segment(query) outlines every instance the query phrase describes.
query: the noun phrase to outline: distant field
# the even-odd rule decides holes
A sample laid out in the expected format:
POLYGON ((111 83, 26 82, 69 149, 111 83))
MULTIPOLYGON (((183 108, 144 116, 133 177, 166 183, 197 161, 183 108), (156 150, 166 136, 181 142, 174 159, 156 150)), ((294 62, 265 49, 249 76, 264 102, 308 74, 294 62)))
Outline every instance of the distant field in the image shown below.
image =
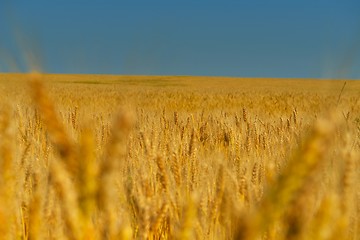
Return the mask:
MULTIPOLYGON (((344 80, 330 80, 308 79, 285 79, 263 78, 240 78, 218 77, 169 76, 131 76, 97 75, 71 75, 49 74, 44 74, 45 81, 56 83, 92 84, 101 84, 134 87, 132 86, 149 87, 175 87, 196 88, 216 90, 216 88, 223 90, 228 90, 241 92, 246 91, 256 92, 257 91, 303 91, 327 93, 340 92, 344 80)), ((23 81, 27 78, 26 74, 0 74, 0 81, 23 81)), ((348 86, 346 90, 350 93, 355 94, 359 93, 360 87, 360 81, 354 80, 347 80, 348 86)))
POLYGON ((0 74, 0 235, 13 239, 257 239, 360 239, 360 225, 359 162, 360 154, 360 81, 295 79, 263 79, 177 76, 127 76, 27 74, 0 74))

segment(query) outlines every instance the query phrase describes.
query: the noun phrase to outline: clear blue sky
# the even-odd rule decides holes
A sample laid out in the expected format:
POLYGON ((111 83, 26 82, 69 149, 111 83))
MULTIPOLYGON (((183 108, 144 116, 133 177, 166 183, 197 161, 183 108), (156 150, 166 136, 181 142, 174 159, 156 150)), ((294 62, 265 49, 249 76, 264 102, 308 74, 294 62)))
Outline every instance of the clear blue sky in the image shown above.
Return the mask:
POLYGON ((29 71, 29 63, 23 59, 32 59, 30 63, 40 65, 42 71, 54 73, 98 73, 148 75, 189 75, 259 77, 293 77, 320 78, 337 77, 360 78, 360 0, 304 0, 300 1, 278 0, 219 1, 191 0, 166 0, 162 1, 134 0, 119 1, 111 0, 97 1, 85 0, 38 0, 34 1, 22 0, 0 0, 0 71, 29 71))

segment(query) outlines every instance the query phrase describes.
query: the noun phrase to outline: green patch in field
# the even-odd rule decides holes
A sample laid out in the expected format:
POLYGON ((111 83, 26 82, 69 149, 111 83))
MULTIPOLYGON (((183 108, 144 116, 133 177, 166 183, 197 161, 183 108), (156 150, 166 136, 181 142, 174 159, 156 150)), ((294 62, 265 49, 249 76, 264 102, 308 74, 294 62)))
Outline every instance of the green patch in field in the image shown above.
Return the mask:
POLYGON ((113 83, 123 83, 131 85, 142 86, 164 87, 180 87, 185 86, 185 84, 178 81, 174 81, 173 79, 165 78, 157 78, 153 79, 149 78, 139 79, 140 78, 133 79, 129 78, 131 79, 121 79, 118 81, 113 83))
POLYGON ((183 87, 187 85, 181 81, 177 81, 173 79, 169 78, 130 78, 126 79, 122 78, 123 79, 111 80, 109 79, 105 80, 101 79, 95 80, 80 80, 66 81, 62 80, 56 81, 57 83, 78 84, 107 84, 126 85, 137 86, 158 87, 183 87))
POLYGON ((106 82, 96 81, 74 81, 69 83, 73 83, 88 84, 108 84, 106 82))

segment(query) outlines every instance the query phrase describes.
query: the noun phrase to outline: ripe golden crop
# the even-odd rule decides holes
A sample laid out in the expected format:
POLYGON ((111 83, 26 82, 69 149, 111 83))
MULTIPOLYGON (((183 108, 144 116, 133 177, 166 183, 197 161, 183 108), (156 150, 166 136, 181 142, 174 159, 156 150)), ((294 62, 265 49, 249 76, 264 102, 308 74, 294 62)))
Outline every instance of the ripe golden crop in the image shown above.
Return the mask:
POLYGON ((6 239, 313 239, 360 239, 359 152, 360 108, 358 104, 360 85, 357 81, 348 81, 342 92, 343 81, 170 77, 150 77, 84 75, 0 74, 0 237, 6 239))

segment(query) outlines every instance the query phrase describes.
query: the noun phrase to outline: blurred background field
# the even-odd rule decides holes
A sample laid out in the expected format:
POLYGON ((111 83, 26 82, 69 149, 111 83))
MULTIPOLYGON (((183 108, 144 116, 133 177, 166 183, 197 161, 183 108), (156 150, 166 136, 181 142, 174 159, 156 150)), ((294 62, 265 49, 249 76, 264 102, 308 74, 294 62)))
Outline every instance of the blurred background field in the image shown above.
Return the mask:
POLYGON ((358 239, 360 235, 360 196, 358 186, 360 115, 359 97, 360 81, 295 79, 252 79, 178 76, 168 77, 144 76, 66 75, 42 74, 0 74, 1 129, 0 156, 0 234, 9 239, 266 239, 358 239))

